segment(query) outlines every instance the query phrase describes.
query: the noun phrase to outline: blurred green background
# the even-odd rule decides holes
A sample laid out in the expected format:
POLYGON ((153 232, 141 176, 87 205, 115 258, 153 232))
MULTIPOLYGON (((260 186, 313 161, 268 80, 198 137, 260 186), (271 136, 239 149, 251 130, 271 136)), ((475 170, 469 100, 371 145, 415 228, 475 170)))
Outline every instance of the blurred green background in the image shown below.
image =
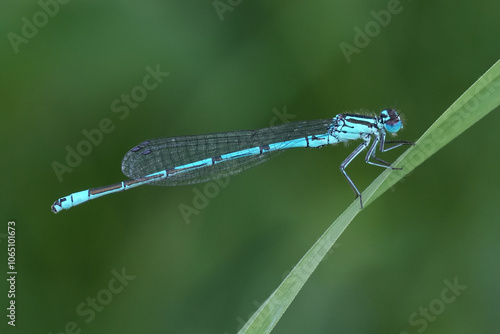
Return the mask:
MULTIPOLYGON (((121 158, 131 147, 148 138, 259 128, 288 121, 334 117, 337 113, 364 111, 378 113, 382 108, 397 107, 405 116, 405 128, 397 138, 415 141, 441 113, 499 58, 500 2, 478 1, 460 5, 455 2, 405 1, 219 1, 148 1, 72 1, 67 3, 45 0, 4 2, 0 5, 1 47, 0 104, 2 148, 0 208, 0 236, 2 333, 164 333, 236 333, 334 219, 353 201, 353 194, 337 167, 353 149, 355 145, 290 151, 265 164, 221 182, 169 188, 148 186, 96 200, 54 216, 49 207, 56 199, 76 191, 123 181, 120 168, 121 158), (7 325, 7 221, 16 221, 16 328, 7 325), (106 118, 111 127, 72 168, 66 163, 67 149, 84 149, 85 132, 97 129, 106 118), (143 89, 148 66, 170 74, 146 83, 150 89, 143 89), (58 163, 69 168, 58 178, 53 166, 58 163), (137 104, 122 102, 122 94, 135 95, 137 104), (189 207, 196 213, 184 217, 180 209, 189 207), (346 56, 341 46, 358 48, 346 56), (367 37, 355 36, 368 29, 367 37)), ((500 228, 498 222, 499 186, 498 112, 494 111, 360 213, 278 323, 273 333, 491 333, 498 331, 500 228), (463 290, 444 290, 456 280, 463 290)), ((359 188, 364 188, 382 171, 358 159, 348 169, 359 188)), ((384 155, 392 162, 403 150, 384 155)))

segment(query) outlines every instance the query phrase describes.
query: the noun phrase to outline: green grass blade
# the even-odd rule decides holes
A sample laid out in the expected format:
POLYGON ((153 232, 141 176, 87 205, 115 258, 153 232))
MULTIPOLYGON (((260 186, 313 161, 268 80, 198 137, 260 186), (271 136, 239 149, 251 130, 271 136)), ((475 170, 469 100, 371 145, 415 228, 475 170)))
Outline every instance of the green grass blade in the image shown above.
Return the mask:
MULTIPOLYGON (((498 60, 491 68, 444 112, 441 116, 419 139, 416 146, 410 148, 396 161, 395 166, 404 166, 403 170, 396 171, 386 170, 363 192, 365 207, 440 149, 483 117, 500 105, 500 63, 498 60)), ((335 221, 309 250, 280 285, 253 315, 238 333, 242 334, 259 333, 270 333, 307 280, 339 237, 359 211, 359 201, 355 200, 335 221)))

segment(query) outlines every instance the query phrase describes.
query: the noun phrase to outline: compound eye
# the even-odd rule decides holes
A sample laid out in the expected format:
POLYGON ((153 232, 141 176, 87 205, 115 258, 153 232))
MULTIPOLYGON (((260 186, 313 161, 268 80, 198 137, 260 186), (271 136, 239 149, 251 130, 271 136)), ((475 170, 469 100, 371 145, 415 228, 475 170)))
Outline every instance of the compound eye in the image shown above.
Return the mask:
POLYGON ((399 116, 395 110, 393 109, 387 109, 382 111, 380 117, 382 121, 384 124, 385 129, 390 133, 395 133, 399 131, 403 126, 402 122, 399 116))

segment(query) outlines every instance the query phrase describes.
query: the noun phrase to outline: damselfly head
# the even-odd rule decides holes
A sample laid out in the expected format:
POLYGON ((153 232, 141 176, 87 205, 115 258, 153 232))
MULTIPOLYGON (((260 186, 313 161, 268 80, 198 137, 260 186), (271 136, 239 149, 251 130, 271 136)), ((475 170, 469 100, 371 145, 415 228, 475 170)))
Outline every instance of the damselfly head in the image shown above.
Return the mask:
POLYGON ((397 114, 396 110, 392 109, 386 109, 381 112, 380 117, 381 122, 383 123, 386 130, 390 133, 395 133, 399 131, 403 126, 400 116, 397 114))

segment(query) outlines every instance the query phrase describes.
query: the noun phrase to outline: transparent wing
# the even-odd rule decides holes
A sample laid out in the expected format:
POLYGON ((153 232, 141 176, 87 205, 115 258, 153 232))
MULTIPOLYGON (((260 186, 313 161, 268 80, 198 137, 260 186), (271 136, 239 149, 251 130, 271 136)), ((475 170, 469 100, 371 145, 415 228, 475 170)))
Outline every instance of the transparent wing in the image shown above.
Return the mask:
MULTIPOLYGON (((316 134, 325 134, 332 125, 335 119, 293 122, 263 129, 227 132, 189 136, 152 139, 139 144, 127 152, 122 161, 122 172, 130 178, 136 179, 149 174, 173 168, 204 159, 216 157, 225 154, 274 143, 279 143, 316 134)), ((264 162, 287 148, 285 144, 277 150, 266 153, 222 161, 212 165, 182 173, 175 174, 168 178, 157 182, 152 185, 170 186, 191 184, 203 182, 235 174, 264 162)))

